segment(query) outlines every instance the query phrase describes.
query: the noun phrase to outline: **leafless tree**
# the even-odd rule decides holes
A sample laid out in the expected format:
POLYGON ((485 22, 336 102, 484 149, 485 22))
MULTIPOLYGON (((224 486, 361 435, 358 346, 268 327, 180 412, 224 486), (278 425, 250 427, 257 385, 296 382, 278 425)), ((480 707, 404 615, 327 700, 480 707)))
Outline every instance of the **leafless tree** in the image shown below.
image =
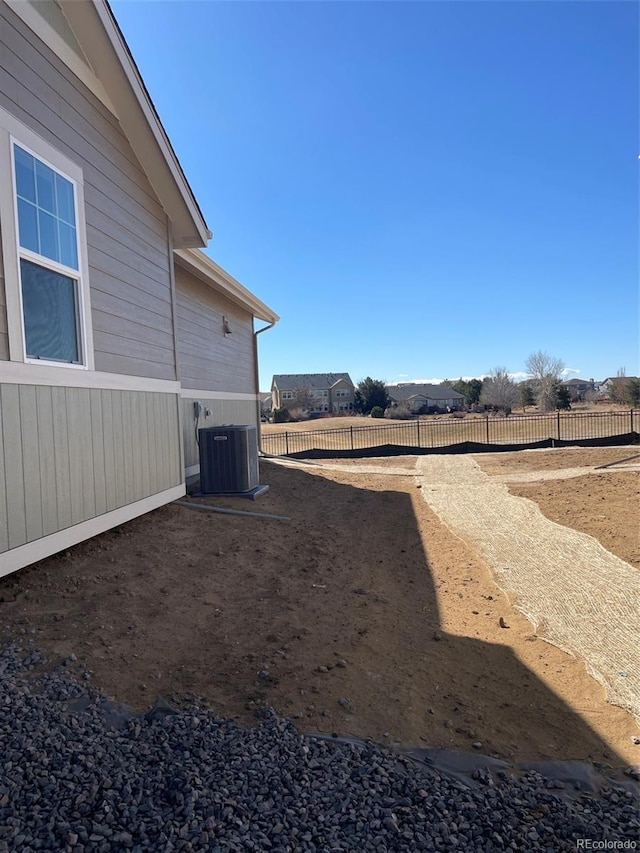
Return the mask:
POLYGON ((518 401, 519 397, 519 391, 517 386, 511 377, 506 367, 495 367, 483 381, 480 402, 485 405, 494 406, 505 411, 509 414, 518 401))
POLYGON ((615 379, 611 382, 609 392, 609 397, 611 401, 620 404, 624 404, 627 394, 627 389, 628 381, 625 367, 621 367, 617 371, 615 379))
POLYGON ((316 400, 311 389, 308 387, 301 387, 295 390, 293 406, 307 412, 313 411, 316 400))
POLYGON ((531 354, 525 363, 526 369, 531 377, 531 382, 539 409, 544 412, 555 408, 556 402, 556 388, 565 365, 561 359, 552 356, 540 350, 531 354))

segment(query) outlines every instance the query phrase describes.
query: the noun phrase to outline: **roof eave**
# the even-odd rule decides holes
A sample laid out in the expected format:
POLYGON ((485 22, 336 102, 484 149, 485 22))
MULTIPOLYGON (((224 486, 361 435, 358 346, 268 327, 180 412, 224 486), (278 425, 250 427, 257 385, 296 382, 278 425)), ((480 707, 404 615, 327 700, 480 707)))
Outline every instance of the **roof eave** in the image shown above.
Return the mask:
POLYGON ((172 224, 173 245, 179 248, 206 246, 211 234, 149 95, 129 49, 106 0, 83 2, 76 0, 59 0, 59 5, 93 69, 113 104, 122 127, 155 192, 172 224))
POLYGON ((204 253, 197 249, 174 250, 174 257, 177 264, 238 305, 251 313, 255 317, 273 325, 281 318, 276 313, 204 253))

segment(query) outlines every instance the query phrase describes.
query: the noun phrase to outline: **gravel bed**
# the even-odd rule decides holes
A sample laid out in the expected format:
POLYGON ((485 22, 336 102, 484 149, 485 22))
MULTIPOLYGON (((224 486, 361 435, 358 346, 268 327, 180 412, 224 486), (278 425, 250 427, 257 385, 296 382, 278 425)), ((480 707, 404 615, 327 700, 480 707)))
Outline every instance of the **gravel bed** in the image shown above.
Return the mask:
MULTIPOLYGON (((622 849, 640 849, 640 803, 631 789, 612 783, 595 795, 568 796, 562 785, 531 771, 519 777, 508 772, 476 769, 471 788, 405 756, 367 743, 345 743, 300 735, 290 723, 266 709, 255 727, 241 728, 197 704, 179 712, 161 703, 147 716, 122 713, 68 667, 42 672, 43 656, 27 644, 13 643, 0 652, 0 853, 40 851, 79 853, 118 851, 207 851, 270 851, 274 853, 289 851, 465 851, 575 851, 577 839, 628 843, 622 849)), ((613 844, 593 849, 615 849, 613 844)))

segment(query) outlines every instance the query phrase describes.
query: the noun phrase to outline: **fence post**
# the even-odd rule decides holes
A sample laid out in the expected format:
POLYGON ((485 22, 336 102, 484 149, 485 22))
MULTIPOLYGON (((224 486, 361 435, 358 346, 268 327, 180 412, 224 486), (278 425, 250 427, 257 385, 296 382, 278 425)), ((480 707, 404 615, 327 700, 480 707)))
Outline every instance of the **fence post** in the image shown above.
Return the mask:
POLYGON ((289 453, 288 435, 288 431, 285 430, 285 455, 288 455, 289 453))
POLYGON ((561 411, 557 410, 557 440, 560 441, 561 439, 561 427, 560 412, 561 411))
POLYGON ((416 421, 417 431, 417 446, 419 449, 421 445, 420 442, 420 422, 419 415, 416 421))
POLYGON ((631 407, 630 412, 630 432, 633 433, 634 418, 633 417, 634 414, 633 407, 631 407))
POLYGON ((489 416, 487 413, 486 418, 486 443, 488 444, 490 443, 489 436, 489 416))
POLYGON ((350 433, 351 449, 353 452, 354 448, 353 429, 353 425, 350 425, 350 433))

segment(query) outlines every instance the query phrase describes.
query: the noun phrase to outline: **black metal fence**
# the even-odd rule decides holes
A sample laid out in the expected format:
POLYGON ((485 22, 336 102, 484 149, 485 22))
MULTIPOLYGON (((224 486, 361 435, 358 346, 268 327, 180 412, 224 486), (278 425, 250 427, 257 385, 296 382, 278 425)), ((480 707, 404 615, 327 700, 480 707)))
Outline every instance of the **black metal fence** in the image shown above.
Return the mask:
POLYGON ((335 450, 338 454, 368 450, 385 446, 421 450, 462 445, 523 446, 589 441, 628 436, 631 442, 640 430, 640 411, 632 409, 628 411, 584 413, 555 413, 544 415, 529 415, 502 417, 473 417, 384 422, 365 422, 365 425, 321 430, 286 430, 272 433, 262 430, 261 443, 263 452, 276 455, 296 455, 312 451, 322 451, 324 456, 335 450))

